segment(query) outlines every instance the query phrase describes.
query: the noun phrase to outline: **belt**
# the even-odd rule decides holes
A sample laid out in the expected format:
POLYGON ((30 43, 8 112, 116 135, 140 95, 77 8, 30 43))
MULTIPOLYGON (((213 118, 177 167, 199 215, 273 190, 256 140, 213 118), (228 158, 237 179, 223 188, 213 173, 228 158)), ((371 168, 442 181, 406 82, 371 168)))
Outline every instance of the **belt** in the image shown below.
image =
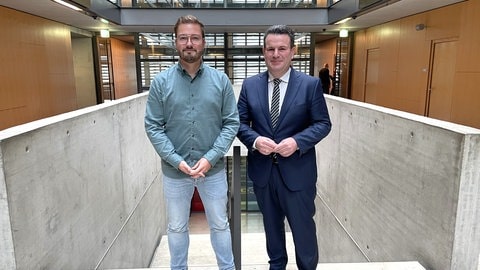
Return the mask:
POLYGON ((278 164, 278 162, 277 153, 272 153, 270 156, 272 160, 273 164, 278 164))

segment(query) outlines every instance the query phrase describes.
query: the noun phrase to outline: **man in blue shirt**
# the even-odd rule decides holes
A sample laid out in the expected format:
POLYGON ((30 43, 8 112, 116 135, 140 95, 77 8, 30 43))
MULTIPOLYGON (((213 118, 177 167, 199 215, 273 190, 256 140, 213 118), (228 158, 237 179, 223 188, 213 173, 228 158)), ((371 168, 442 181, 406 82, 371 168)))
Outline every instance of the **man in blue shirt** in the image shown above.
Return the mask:
POLYGON ((151 84, 146 106, 145 127, 147 135, 162 160, 162 166, 168 223, 167 233, 171 260, 171 269, 187 269, 189 238, 188 230, 191 200, 196 186, 202 200, 210 229, 212 246, 215 252, 219 269, 235 269, 227 211, 227 197, 228 185, 226 177, 224 158, 234 139, 239 127, 239 118, 233 88, 226 74, 210 67, 202 62, 202 57, 205 46, 204 25, 194 16, 188 15, 179 18, 174 28, 175 36, 175 45, 180 57, 179 63, 156 75, 151 84))

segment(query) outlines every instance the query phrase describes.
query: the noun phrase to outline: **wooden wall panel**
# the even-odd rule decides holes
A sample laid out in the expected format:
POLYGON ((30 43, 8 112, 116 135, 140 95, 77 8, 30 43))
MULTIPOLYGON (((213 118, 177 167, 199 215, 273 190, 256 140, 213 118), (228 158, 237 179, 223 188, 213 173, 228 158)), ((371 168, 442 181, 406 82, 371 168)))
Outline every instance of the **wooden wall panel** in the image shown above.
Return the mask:
POLYGON ((111 44, 114 79, 115 91, 115 98, 117 99, 135 94, 137 93, 136 66, 135 51, 134 45, 114 38, 110 38, 111 44))
POLYGON ((353 69, 356 74, 353 75, 353 82, 351 91, 353 99, 362 101, 364 88, 361 80, 366 63, 366 58, 360 56, 365 55, 367 50, 377 47, 380 51, 380 68, 379 81, 380 89, 376 97, 375 104, 417 114, 424 115, 427 100, 426 95, 429 81, 431 44, 435 41, 456 39, 459 43, 456 63, 455 70, 456 81, 452 109, 452 122, 469 125, 480 129, 480 122, 478 118, 480 114, 480 91, 478 79, 480 75, 480 34, 478 27, 480 23, 480 1, 466 1, 457 4, 404 18, 370 28, 361 32, 365 37, 359 40, 367 45, 355 44, 353 69), (424 23, 427 27, 422 31, 417 31, 414 26, 420 23, 424 23))
MULTIPOLYGON (((20 74, 24 72, 21 69, 15 68, 14 64, 19 54, 17 50, 18 46, 14 40, 18 38, 18 33, 15 33, 15 27, 5 27, 9 24, 14 24, 19 23, 19 21, 11 10, 0 7, 0 26, 2 37, 2 50, 0 50, 0 82, 1 80, 0 89, 0 116, 7 113, 4 111, 18 109, 26 106, 24 98, 26 89, 26 87, 18 88, 18 82, 21 78, 20 74)), ((6 125, 7 121, 6 117, 0 117, 0 129, 6 125)))
POLYGON ((397 90, 396 85, 398 74, 398 63, 399 59, 398 55, 399 51, 400 35, 400 31, 401 21, 393 21, 379 27, 379 31, 377 35, 379 36, 379 49, 380 57, 379 59, 378 90, 376 98, 376 105, 381 105, 391 107, 395 106, 396 102, 392 99, 396 94, 397 90))
POLYGON ((382 29, 382 25, 378 26, 375 26, 366 30, 366 49, 378 48, 380 45, 380 33, 382 29))
POLYGON ((458 37, 460 33, 460 25, 461 19, 462 5, 458 4, 438 9, 425 13, 426 17, 425 23, 426 25, 426 40, 433 40, 447 38, 458 37))
POLYGON ((381 91, 384 89, 380 87, 381 78, 380 80, 381 69, 380 71, 381 58, 380 60, 381 53, 380 49, 376 48, 368 49, 366 58, 367 62, 365 76, 365 89, 364 93, 365 97, 365 102, 374 104, 378 104, 377 98, 382 95, 381 91))
POLYGON ((366 31, 362 30, 354 33, 353 44, 354 48, 353 49, 352 74, 351 72, 352 79, 351 88, 352 89, 350 97, 351 99, 359 101, 365 101, 364 91, 365 87, 365 75, 366 70, 364 65, 366 61, 366 31))
POLYGON ((480 128, 480 46, 480 33, 479 29, 480 21, 480 1, 467 1, 462 7, 460 37, 458 44, 457 60, 456 64, 455 91, 452 102, 452 121, 463 124, 475 127, 480 128))
POLYGON ((70 31, 69 27, 55 22, 6 8, 0 6, 0 31, 2 35, 2 49, 0 53, 0 73, 2 84, 0 84, 0 130, 5 128, 76 109, 76 98, 74 80, 73 63, 71 49, 70 31))
POLYGON ((398 63, 398 79, 396 80, 395 91, 391 94, 395 102, 391 108, 401 109, 412 113, 423 114, 425 107, 426 92, 428 77, 430 42, 426 42, 426 31, 412 31, 419 22, 424 22, 426 15, 421 13, 421 15, 411 16, 400 21, 399 30, 398 63))
POLYGON ((480 24, 480 1, 469 1, 463 5, 461 16, 461 25, 460 34, 461 38, 459 41, 459 52, 457 62, 457 70, 460 72, 473 72, 480 73, 480 32, 479 28, 480 24))
POLYGON ((457 123, 474 127, 480 128, 480 73, 457 73, 455 77, 455 83, 456 85, 452 99, 452 111, 451 113, 452 117, 451 121, 457 123))

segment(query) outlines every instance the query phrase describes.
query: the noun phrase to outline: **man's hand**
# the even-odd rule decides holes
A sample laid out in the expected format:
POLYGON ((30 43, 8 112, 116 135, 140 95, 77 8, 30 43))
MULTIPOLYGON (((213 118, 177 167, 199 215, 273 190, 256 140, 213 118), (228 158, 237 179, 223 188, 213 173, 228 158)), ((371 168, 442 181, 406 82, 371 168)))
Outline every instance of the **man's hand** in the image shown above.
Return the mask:
POLYGON ((297 149, 298 147, 296 141, 291 137, 290 137, 281 141, 273 150, 275 152, 284 157, 288 157, 294 153, 297 149))
POLYGON ((191 175, 192 168, 184 161, 181 161, 178 167, 179 170, 188 175, 191 175))
POLYGON ((277 146, 277 144, 271 139, 267 137, 261 136, 259 136, 256 141, 255 147, 261 154, 266 155, 270 155, 274 150, 277 146))
POLYGON ((202 158, 191 168, 190 175, 191 177, 195 179, 202 177, 205 177, 205 174, 210 170, 211 166, 211 165, 207 159, 203 158, 202 158))

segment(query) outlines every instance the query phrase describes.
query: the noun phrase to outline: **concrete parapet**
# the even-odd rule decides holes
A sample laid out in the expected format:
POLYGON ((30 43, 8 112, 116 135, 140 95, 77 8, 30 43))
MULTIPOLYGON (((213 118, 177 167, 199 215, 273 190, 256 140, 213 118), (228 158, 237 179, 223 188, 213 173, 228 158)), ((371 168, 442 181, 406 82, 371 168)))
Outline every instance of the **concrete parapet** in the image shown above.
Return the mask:
POLYGON ((317 191, 319 195, 316 218, 319 238, 320 258, 321 262, 418 261, 427 269, 462 270, 477 269, 480 250, 480 130, 394 110, 335 97, 327 96, 327 102, 333 125, 331 134, 317 145, 318 173, 317 191))
MULTIPOLYGON (((160 160, 145 136, 143 122, 146 93, 0 131, 0 264, 3 269, 94 269, 148 267, 161 236, 165 234, 166 224, 162 188, 160 160)), ((456 270, 478 269, 480 245, 480 130, 340 98, 328 95, 327 100, 333 125, 331 134, 317 145, 317 153, 319 178, 317 184, 318 199, 316 220, 321 263, 352 263, 417 261, 427 269, 456 270)))
POLYGON ((0 262, 1 269, 94 269, 148 266, 161 236, 165 233, 165 215, 163 200, 160 160, 146 137, 143 126, 146 94, 140 94, 131 97, 44 119, 5 130, 0 132, 0 262))

